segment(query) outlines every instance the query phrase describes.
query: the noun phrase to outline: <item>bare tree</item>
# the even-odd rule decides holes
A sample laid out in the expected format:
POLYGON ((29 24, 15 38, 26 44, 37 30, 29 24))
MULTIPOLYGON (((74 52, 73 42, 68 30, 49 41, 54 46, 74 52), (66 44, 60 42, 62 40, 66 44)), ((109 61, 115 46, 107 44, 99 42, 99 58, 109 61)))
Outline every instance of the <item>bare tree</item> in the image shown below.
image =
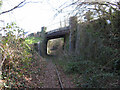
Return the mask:
POLYGON ((10 12, 18 8, 20 8, 27 4, 28 3, 39 3, 40 2, 41 4, 41 1, 30 1, 24 0, 22 1, 17 5, 10 9, 2 12, 0 12, 0 15, 10 12))
POLYGON ((117 3, 109 2, 104 2, 106 1, 102 2, 86 2, 89 0, 82 0, 84 1, 78 0, 73 0, 71 1, 73 2, 68 5, 61 5, 58 10, 59 10, 56 15, 58 15, 58 14, 63 12, 66 8, 72 7, 71 11, 68 12, 68 15, 78 16, 82 18, 82 17, 85 18, 85 16, 89 16, 85 14, 93 14, 93 16, 102 17, 107 16, 105 15, 110 15, 111 14, 109 9, 111 9, 113 11, 120 11, 120 1, 116 2, 117 3), (91 12, 93 13, 88 13, 91 12))

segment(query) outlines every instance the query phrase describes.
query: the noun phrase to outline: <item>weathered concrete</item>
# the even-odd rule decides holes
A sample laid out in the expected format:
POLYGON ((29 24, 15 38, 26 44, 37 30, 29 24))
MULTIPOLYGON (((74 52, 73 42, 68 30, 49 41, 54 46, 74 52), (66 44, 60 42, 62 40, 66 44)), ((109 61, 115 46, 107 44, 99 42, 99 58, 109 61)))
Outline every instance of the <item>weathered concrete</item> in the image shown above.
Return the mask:
POLYGON ((42 42, 42 45, 41 50, 42 56, 47 55, 47 44, 49 40, 59 38, 64 38, 64 45, 65 47, 66 40, 66 36, 69 36, 69 25, 68 27, 60 28, 54 30, 49 32, 44 33, 44 37, 42 38, 44 38, 42 42))
MULTIPOLYGON (((64 43, 63 48, 65 49, 67 41, 65 40, 68 40, 69 42, 69 52, 75 52, 76 43, 76 39, 77 27, 77 18, 78 17, 74 16, 70 18, 69 23, 70 25, 66 27, 62 28, 60 28, 44 33, 43 33, 43 36, 44 40, 43 38, 41 49, 42 55, 47 55, 47 44, 49 40, 59 38, 64 38, 64 43), (68 39, 69 37, 69 40, 68 39)), ((42 30, 43 32, 44 32, 44 30, 42 30)))
POLYGON ((69 21, 70 34, 69 37, 69 52, 74 52, 75 50, 76 38, 77 24, 77 17, 75 16, 73 17, 71 17, 69 21))
POLYGON ((54 30, 46 33, 46 39, 48 40, 58 38, 64 37, 66 34, 69 34, 69 25, 68 27, 60 28, 54 30))

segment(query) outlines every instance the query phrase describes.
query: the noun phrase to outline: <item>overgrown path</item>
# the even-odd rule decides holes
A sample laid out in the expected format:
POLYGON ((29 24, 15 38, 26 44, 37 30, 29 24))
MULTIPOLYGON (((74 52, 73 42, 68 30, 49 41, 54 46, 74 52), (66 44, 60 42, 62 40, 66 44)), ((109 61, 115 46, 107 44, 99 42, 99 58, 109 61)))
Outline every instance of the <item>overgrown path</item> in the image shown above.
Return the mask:
POLYGON ((42 62, 39 61, 39 60, 34 63, 34 67, 32 68, 31 69, 32 72, 35 72, 31 74, 31 78, 28 82, 28 84, 31 84, 29 85, 33 87, 44 88, 61 88, 61 86, 59 80, 59 79, 60 78, 63 88, 74 88, 75 86, 73 83, 71 78, 64 74, 64 72, 59 68, 55 66, 51 59, 46 59, 42 62), (35 67, 40 68, 41 68, 41 69, 39 72, 37 68, 35 71, 35 67), (59 77, 58 76, 58 75, 56 71, 56 68, 59 74, 59 77))
POLYGON ((52 62, 52 60, 49 59, 49 60, 46 61, 48 62, 47 66, 45 71, 48 73, 45 73, 47 78, 48 77, 47 81, 48 80, 48 82, 50 86, 49 87, 51 87, 51 85, 53 85, 53 87, 55 87, 55 84, 53 82, 56 82, 56 86, 60 87, 61 88, 60 86, 60 82, 62 84, 63 88, 74 88, 76 86, 73 84, 73 82, 72 82, 72 78, 68 77, 67 75, 65 75, 65 73, 62 71, 62 69, 60 69, 59 67, 56 67, 52 62), (54 81, 51 81, 51 79, 54 81), (53 80, 53 78, 55 79, 53 80), (49 81, 50 81, 50 82, 49 81), (56 81, 57 81, 57 82, 56 81), (51 82, 51 83, 50 83, 51 82))
POLYGON ((46 66, 43 70, 42 68, 42 74, 44 74, 40 76, 41 82, 43 83, 42 87, 45 88, 60 88, 59 81, 58 80, 58 76, 57 78, 55 67, 52 62, 47 62, 46 66))

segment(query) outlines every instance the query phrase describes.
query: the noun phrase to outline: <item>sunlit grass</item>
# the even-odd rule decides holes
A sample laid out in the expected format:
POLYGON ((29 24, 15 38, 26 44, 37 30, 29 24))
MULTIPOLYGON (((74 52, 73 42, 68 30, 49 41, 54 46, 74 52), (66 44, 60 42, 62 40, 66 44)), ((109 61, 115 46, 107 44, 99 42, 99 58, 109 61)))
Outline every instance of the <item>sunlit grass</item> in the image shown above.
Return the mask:
POLYGON ((31 44, 36 43, 41 41, 41 38, 39 37, 27 37, 25 40, 25 41, 27 44, 31 44))

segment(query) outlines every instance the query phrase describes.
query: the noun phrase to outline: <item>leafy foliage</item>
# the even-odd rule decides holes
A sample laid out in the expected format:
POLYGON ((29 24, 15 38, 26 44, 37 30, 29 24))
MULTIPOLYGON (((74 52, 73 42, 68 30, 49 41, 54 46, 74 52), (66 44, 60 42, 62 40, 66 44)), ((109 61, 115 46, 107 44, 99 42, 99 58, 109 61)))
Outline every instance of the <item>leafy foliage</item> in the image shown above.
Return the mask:
POLYGON ((25 40, 25 41, 27 44, 31 44, 35 43, 40 42, 41 38, 37 37, 27 37, 25 40))
MULTIPOLYGON (((120 16, 119 18, 120 13, 119 9, 115 9, 114 12, 105 11, 108 13, 101 14, 97 20, 91 21, 91 17, 87 17, 87 22, 81 23, 80 23, 82 27, 80 27, 80 30, 78 30, 77 34, 80 33, 77 38, 76 41, 80 40, 79 41, 78 46, 80 48, 76 48, 77 51, 69 55, 70 54, 66 53, 64 54, 61 60, 61 56, 58 60, 59 60, 59 65, 61 61, 63 65, 62 65, 65 72, 71 74, 75 74, 75 79, 74 77, 75 82, 78 87, 91 88, 102 88, 119 87, 120 69, 120 58, 119 60, 120 55, 119 52, 120 48, 119 44, 120 36, 119 38, 120 30, 119 32, 120 26, 119 27, 120 20, 120 16), (109 24, 107 21, 108 19, 110 22, 109 24), (79 51, 79 53, 75 53, 78 51, 79 51)), ((102 8, 98 11, 102 13, 104 11, 102 8)))
POLYGON ((77 87, 88 88, 110 88, 119 87, 117 80, 119 79, 119 75, 115 72, 110 67, 101 65, 100 64, 90 60, 85 60, 77 56, 69 55, 71 56, 67 55, 66 56, 58 58, 56 62, 56 58, 55 61, 55 62, 61 66, 66 74, 72 74, 74 77, 74 81, 77 87), (69 57, 74 57, 72 58, 69 57))
POLYGON ((25 78, 28 73, 28 67, 32 66, 31 65, 32 55, 30 47, 25 43, 23 38, 21 38, 23 34, 24 31, 18 27, 15 23, 10 23, 12 24, 8 24, 5 28, 2 29, 6 32, 6 36, 4 36, 1 43, 0 44, 0 49, 2 52, 3 57, 2 57, 4 62, 2 68, 3 80, 5 80, 4 86, 8 88, 13 87, 21 87, 25 85, 25 80, 26 82, 25 78))

